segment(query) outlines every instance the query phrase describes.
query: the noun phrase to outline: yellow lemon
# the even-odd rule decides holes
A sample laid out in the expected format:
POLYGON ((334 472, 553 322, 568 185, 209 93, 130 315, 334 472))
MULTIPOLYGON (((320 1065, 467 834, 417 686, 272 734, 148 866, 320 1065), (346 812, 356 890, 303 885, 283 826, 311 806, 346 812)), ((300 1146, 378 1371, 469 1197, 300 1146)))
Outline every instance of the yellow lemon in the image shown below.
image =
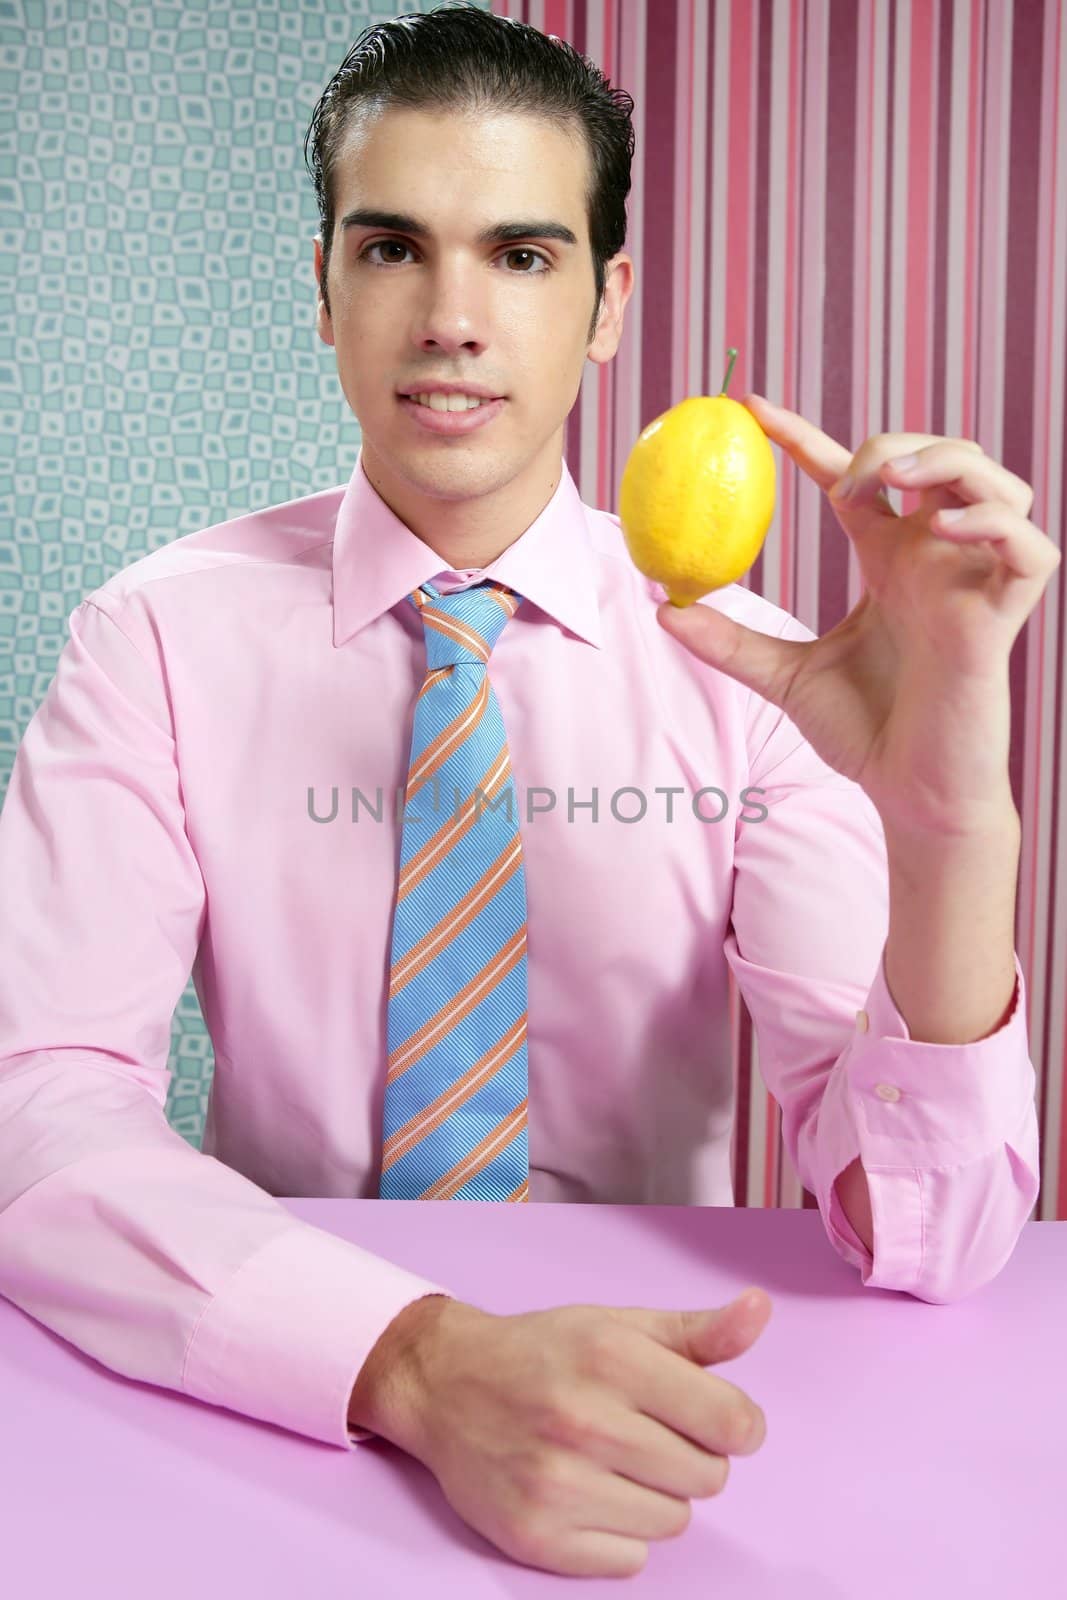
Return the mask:
POLYGON ((708 592, 738 580, 755 562, 773 517, 776 492, 775 463, 769 440, 751 411, 724 393, 717 396, 690 396, 650 422, 641 432, 626 461, 619 489, 619 517, 626 546, 638 571, 663 585, 672 604, 686 608, 708 592))

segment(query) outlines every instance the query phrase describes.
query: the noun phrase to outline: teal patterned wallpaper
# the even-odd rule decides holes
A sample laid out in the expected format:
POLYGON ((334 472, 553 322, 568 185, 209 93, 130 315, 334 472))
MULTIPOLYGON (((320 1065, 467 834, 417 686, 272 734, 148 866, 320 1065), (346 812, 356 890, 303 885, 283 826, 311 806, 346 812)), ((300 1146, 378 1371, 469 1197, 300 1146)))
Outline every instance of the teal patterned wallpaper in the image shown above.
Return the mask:
MULTIPOLYGON (((359 446, 359 430, 338 383, 335 354, 315 333, 314 239, 319 217, 304 155, 304 134, 322 90, 363 28, 392 15, 431 10, 438 0, 369 5, 366 0, 262 0, 237 8, 211 0, 134 4, 112 0, 0 0, 0 803, 22 733, 50 685, 72 610, 113 573, 186 532, 347 481, 359 446)), ((215 1059, 191 980, 173 1016, 167 1115, 172 1125, 199 1150, 215 1059)))

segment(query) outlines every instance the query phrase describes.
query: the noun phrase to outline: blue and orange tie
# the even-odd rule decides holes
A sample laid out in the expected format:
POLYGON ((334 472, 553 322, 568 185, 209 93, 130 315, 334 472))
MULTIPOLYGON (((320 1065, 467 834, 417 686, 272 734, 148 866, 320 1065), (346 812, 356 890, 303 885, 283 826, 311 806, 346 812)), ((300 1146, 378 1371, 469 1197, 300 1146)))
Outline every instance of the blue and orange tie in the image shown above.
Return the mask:
POLYGON ((425 630, 427 671, 415 708, 391 948, 388 1005, 388 1061, 384 1100, 381 1198, 528 1201, 527 913, 522 843, 506 733, 487 669, 491 649, 523 598, 501 584, 489 580, 444 596, 429 582, 407 597, 420 612, 425 630))

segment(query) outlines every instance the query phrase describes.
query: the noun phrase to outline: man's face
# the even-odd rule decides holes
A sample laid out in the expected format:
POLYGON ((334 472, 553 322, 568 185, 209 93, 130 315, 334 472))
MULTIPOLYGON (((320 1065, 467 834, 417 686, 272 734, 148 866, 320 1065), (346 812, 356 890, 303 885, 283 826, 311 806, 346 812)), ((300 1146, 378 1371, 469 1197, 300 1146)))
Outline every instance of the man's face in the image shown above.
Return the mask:
MULTIPOLYGON (((632 262, 622 252, 608 265, 605 298, 594 340, 587 340, 596 297, 585 205, 588 152, 581 134, 559 131, 539 118, 494 112, 476 115, 389 109, 350 129, 336 170, 335 221, 328 280, 330 316, 318 297, 319 337, 335 348, 341 389, 360 424, 365 471, 383 498, 422 538, 487 537, 492 522, 513 539, 537 516, 559 480, 566 419, 576 400, 586 358, 602 364, 615 354, 622 331, 622 312, 633 286, 632 262), (429 432, 402 406, 397 393, 433 380, 475 382, 506 398, 497 416, 470 434, 451 437, 429 432), (531 234, 505 243, 479 243, 478 233, 495 223, 556 221, 574 232, 575 245, 531 234), (358 208, 408 215, 429 228, 425 237, 379 225, 341 226, 346 214, 358 208)), ((315 272, 321 286, 322 240, 315 238, 315 272)))

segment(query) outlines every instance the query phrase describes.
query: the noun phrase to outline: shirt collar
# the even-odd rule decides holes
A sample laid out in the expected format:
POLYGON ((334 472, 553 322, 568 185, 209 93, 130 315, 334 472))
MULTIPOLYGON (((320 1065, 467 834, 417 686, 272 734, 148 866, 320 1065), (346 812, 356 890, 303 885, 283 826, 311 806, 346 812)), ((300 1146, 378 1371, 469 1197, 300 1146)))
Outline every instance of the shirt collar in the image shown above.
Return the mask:
MULTIPOLYGON (((337 512, 332 551, 333 597, 333 643, 338 647, 380 615, 405 599, 413 590, 443 572, 442 557, 408 528, 382 499, 365 475, 361 448, 337 512)), ((550 501, 528 529, 485 569, 483 576, 505 583, 569 630, 598 648, 602 645, 593 551, 586 509, 564 460, 560 481, 550 501)))

